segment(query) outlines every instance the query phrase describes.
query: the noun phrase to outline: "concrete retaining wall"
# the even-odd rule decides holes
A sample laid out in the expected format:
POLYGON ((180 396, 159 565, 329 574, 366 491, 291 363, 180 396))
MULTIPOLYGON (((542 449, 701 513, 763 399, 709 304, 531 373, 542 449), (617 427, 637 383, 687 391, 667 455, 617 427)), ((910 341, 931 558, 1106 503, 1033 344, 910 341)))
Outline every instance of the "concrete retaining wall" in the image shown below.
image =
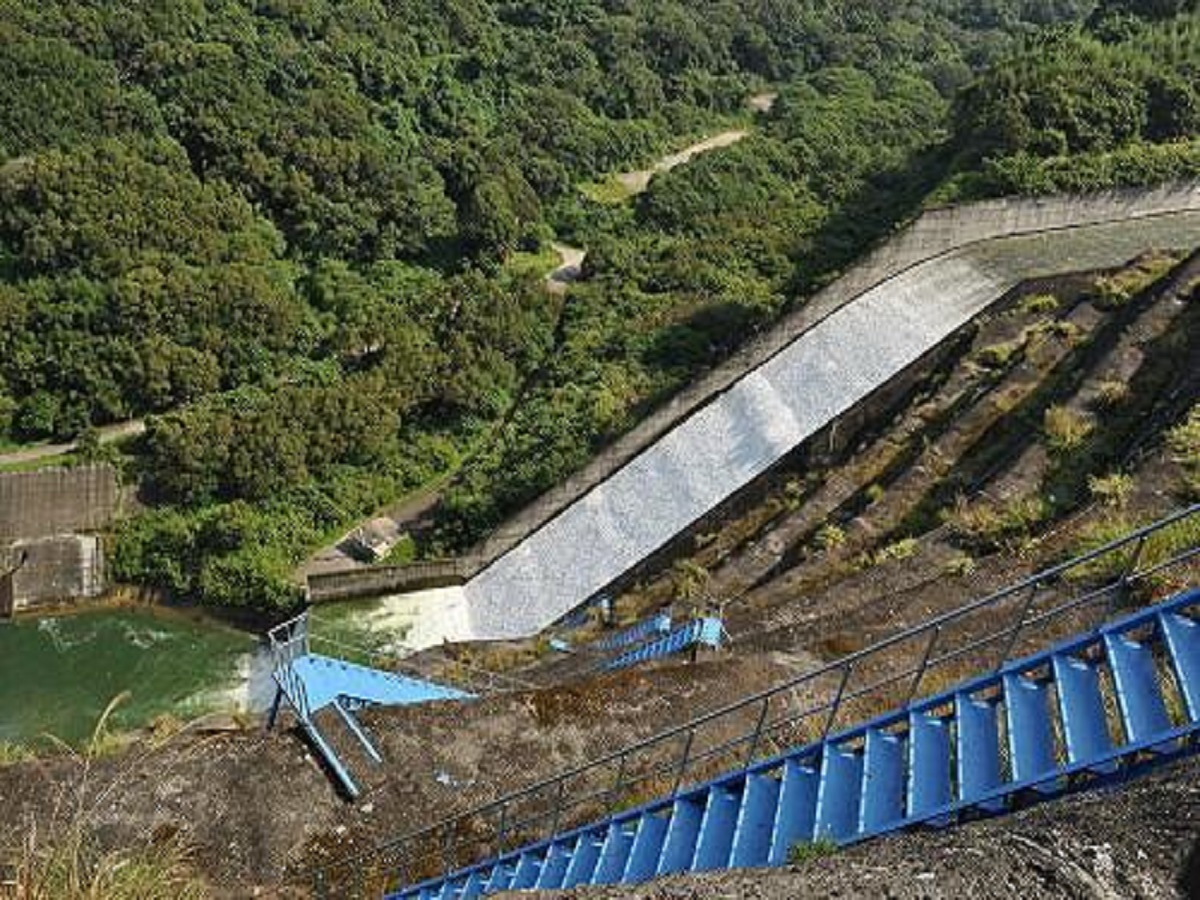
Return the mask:
POLYGON ((0 543, 67 533, 94 531, 106 528, 118 511, 120 495, 115 471, 107 464, 74 468, 55 468, 26 472, 0 474, 0 543))
POLYGON ((28 472, 0 474, 0 601, 0 616, 47 604, 95 597, 104 592, 106 581, 103 553, 99 538, 91 533, 107 528, 119 512, 122 498, 115 471, 110 465, 99 465, 74 468, 52 468, 28 472), (26 562, 12 575, 11 584, 4 575, 23 556, 26 562))
POLYGON ((103 593, 106 585, 104 556, 99 538, 94 535, 64 535, 17 541, 6 549, 7 556, 14 561, 24 555, 25 561, 12 577, 14 611, 19 612, 47 604, 96 597, 103 593))

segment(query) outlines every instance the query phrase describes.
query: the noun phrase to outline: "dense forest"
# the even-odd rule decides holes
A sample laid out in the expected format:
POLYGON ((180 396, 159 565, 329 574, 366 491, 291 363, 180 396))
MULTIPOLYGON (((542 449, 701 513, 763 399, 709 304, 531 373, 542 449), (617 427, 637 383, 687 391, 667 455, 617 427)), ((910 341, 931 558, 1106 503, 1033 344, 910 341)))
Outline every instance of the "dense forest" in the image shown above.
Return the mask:
POLYGON ((483 0, 313 0, 0 3, 0 445, 82 436, 83 458, 113 456, 141 484, 149 509, 124 527, 113 550, 117 574, 207 603, 268 608, 296 602, 290 572, 314 547, 381 505, 449 477, 427 554, 460 550, 575 468, 655 404, 724 356, 925 203, 1150 181, 1200 174, 1200 25, 1194 0, 779 0, 487 2, 483 0), (645 194, 622 203, 581 191, 579 186, 734 122, 753 131, 745 141, 654 179, 645 194), (588 248, 585 276, 564 301, 545 292, 538 265, 552 236, 588 248), (116 451, 93 440, 95 427, 147 416, 147 435, 116 451), (780 95, 772 110, 751 120, 746 95, 769 87, 780 95))

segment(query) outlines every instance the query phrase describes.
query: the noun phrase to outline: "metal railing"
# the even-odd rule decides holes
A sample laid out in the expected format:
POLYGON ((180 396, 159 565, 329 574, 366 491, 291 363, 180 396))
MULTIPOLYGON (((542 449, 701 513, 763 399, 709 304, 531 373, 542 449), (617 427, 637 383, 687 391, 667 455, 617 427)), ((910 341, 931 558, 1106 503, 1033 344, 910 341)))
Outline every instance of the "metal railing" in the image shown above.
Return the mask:
POLYGON ((308 621, 308 613, 303 613, 269 630, 267 634, 272 658, 272 675, 289 700, 299 718, 306 723, 310 719, 311 711, 304 682, 295 671, 293 664, 295 660, 310 653, 308 621))
POLYGON ((314 634, 309 637, 310 644, 328 648, 335 653, 347 654, 354 658, 364 659, 367 664, 404 676, 446 684, 478 696, 488 696, 503 692, 527 691, 539 687, 532 682, 476 665, 464 660, 450 659, 437 660, 425 659, 418 665, 395 653, 350 642, 344 639, 314 634))
POLYGON ((318 896, 353 896, 439 876, 644 802, 673 797, 685 787, 826 738, 844 728, 938 692, 981 672, 997 670, 1010 660, 1037 652, 1068 636, 1093 629, 1126 606, 1172 588, 1164 574, 1200 557, 1200 507, 1199 503, 1067 561, 893 635, 831 663, 472 810, 313 871, 313 883, 318 896))

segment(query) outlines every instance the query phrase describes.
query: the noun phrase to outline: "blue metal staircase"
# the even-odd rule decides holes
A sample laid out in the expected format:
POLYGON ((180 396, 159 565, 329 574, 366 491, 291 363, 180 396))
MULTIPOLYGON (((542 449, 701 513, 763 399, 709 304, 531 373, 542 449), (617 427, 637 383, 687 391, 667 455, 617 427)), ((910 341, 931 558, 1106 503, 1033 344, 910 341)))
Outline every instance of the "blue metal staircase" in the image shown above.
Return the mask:
POLYGON ((342 726, 373 763, 381 763, 383 758, 353 714, 356 710, 375 705, 406 705, 433 701, 470 699, 473 695, 457 689, 309 652, 307 615, 302 615, 271 630, 269 636, 274 660, 273 677, 278 688, 268 717, 268 728, 274 726, 282 701, 287 700, 299 723, 348 795, 357 798, 360 790, 345 761, 335 748, 328 733, 317 724, 322 710, 333 710, 335 718, 324 717, 326 722, 342 726))
POLYGON ((591 645, 596 649, 602 651, 617 650, 643 641, 654 635, 662 635, 670 632, 672 623, 669 613, 659 613, 637 623, 630 627, 616 634, 597 641, 591 645))
POLYGON ((715 648, 719 647, 723 631, 722 619, 714 617, 706 617, 692 620, 677 627, 659 639, 644 644, 620 655, 602 665, 605 670, 614 671, 655 659, 673 655, 695 645, 715 648))
POLYGON ((554 889, 594 884, 636 883, 669 873, 783 864, 794 845, 823 840, 846 844, 923 823, 944 822, 965 813, 1001 813, 1028 791, 1047 796, 1129 774, 1135 769, 1196 750, 1200 714, 1200 590, 1192 590, 1168 602, 1037 654, 1007 663, 1001 669, 852 728, 679 793, 510 852, 470 868, 388 895, 394 898, 471 898, 506 888, 554 889), (1115 709, 1106 705, 1106 696, 1116 697, 1115 709))
POLYGON ((506 889, 637 883, 670 873, 784 864, 795 846, 823 840, 843 846, 902 829, 946 826, 1117 780, 1196 750, 1200 742, 1200 590, 1179 588, 1200 581, 1199 504, 816 669, 465 813, 313 872, 318 896, 385 895, 390 898, 471 898, 506 889), (1117 613, 1160 597, 1175 590, 1167 599, 1122 616, 1117 613))

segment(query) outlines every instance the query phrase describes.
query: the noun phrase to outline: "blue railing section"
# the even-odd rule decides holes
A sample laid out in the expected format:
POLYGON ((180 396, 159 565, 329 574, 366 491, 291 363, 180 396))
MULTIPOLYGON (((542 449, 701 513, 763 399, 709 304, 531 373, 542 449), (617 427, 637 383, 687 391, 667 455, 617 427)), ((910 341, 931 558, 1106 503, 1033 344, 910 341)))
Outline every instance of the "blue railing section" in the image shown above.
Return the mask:
POLYGON ((374 705, 405 705, 435 701, 472 699, 473 695, 459 689, 372 668, 310 652, 309 622, 306 613, 274 628, 268 633, 273 659, 273 677, 278 688, 266 724, 271 728, 285 699, 295 714, 299 725, 308 735, 342 788, 350 797, 358 797, 360 789, 349 768, 317 724, 315 717, 324 708, 332 708, 372 761, 382 763, 382 757, 362 725, 353 714, 355 710, 374 705))
POLYGON ((809 672, 492 802, 313 872, 318 895, 353 896, 394 892, 394 896, 464 898, 508 887, 639 881, 661 874, 724 865, 779 864, 795 844, 827 837, 843 844, 914 824, 1005 810, 1020 802, 1105 778, 1123 777, 1157 760, 1190 750, 1200 706, 1200 642, 1196 641, 1198 602, 1194 591, 1122 619, 1118 613, 1197 580, 1199 504, 809 672), (1098 727, 1096 687, 1103 693, 1106 729, 1098 727))
POLYGON ((719 647, 724 630, 722 620, 715 617, 705 617, 686 622, 659 639, 645 643, 610 660, 603 665, 604 670, 612 671, 630 667, 654 659, 669 657, 693 646, 719 647))
POLYGON ((595 649, 601 651, 608 651, 620 649, 643 641, 655 635, 661 635, 669 633, 672 627, 671 616, 667 613, 660 613, 641 621, 626 629, 616 634, 594 642, 591 646, 595 649))

